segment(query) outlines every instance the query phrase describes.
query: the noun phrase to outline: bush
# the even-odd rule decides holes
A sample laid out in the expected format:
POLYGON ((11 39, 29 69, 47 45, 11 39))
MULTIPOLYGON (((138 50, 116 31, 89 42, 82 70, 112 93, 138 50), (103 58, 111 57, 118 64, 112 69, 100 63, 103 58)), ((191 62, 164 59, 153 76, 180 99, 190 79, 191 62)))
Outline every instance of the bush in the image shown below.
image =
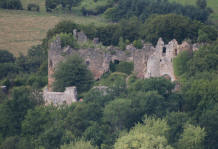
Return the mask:
POLYGON ((73 34, 73 30, 76 29, 78 30, 76 31, 80 31, 80 29, 79 25, 75 23, 72 21, 63 21, 59 23, 54 27, 55 28, 49 30, 47 33, 47 37, 48 41, 50 39, 57 34, 64 33, 69 33, 73 34))
POLYGON ((143 46, 141 39, 137 39, 139 40, 134 40, 133 44, 137 49, 141 49, 143 46))
POLYGON ((5 50, 0 50, 0 63, 13 63, 15 59, 13 55, 14 54, 12 54, 9 52, 5 50))
POLYGON ((55 79, 54 86, 54 90, 57 91, 64 91, 65 87, 70 86, 76 86, 79 94, 80 93, 89 90, 92 85, 93 81, 93 77, 91 73, 86 66, 83 61, 79 56, 75 55, 70 57, 69 57, 63 62, 59 64, 54 74, 55 79))
POLYGON ((57 0, 46 0, 46 11, 49 12, 50 12, 54 9, 59 5, 61 5, 61 7, 65 9, 66 8, 70 10, 71 10, 72 6, 76 6, 82 1, 80 0, 61 0, 63 1, 57 0))
POLYGON ((15 64, 11 63, 2 63, 4 64, 0 64, 0 73, 1 71, 0 75, 0 79, 1 79, 9 75, 13 75, 17 73, 18 73, 18 68, 15 64))
POLYGON ((62 48, 68 46, 72 47, 73 48, 78 48, 78 45, 75 39, 74 40, 74 36, 70 33, 66 34, 68 33, 63 33, 59 34, 61 41, 61 46, 62 48))
POLYGON ((119 64, 115 65, 115 70, 116 72, 120 72, 125 73, 129 75, 131 74, 134 68, 134 64, 131 62, 120 62, 119 64))
POLYGON ((191 53, 187 51, 186 51, 179 53, 179 55, 177 57, 173 59, 173 62, 174 72, 176 76, 180 76, 186 72, 188 67, 187 65, 187 61, 191 59, 192 57, 191 53))
POLYGON ((28 11, 35 11, 39 12, 40 10, 40 6, 39 5, 30 3, 30 5, 29 3, 27 7, 28 11))
POLYGON ((0 3, 0 8, 9 9, 15 9, 22 10, 23 8, 20 0, 1 0, 0 3))

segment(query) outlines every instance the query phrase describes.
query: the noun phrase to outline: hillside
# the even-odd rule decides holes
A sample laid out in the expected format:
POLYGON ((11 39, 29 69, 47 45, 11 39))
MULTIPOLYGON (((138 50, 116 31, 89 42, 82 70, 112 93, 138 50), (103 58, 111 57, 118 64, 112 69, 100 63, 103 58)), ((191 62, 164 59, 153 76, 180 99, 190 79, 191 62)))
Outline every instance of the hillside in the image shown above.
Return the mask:
MULTIPOLYGON (((207 3, 208 7, 212 8, 214 12, 214 13, 211 14, 211 18, 213 22, 214 21, 217 25, 218 23, 218 1, 216 0, 207 0, 207 3)), ((180 3, 186 5, 195 5, 196 0, 168 0, 171 2, 175 2, 180 3)))
POLYGON ((6 10, 0 9, 0 49, 5 49, 11 52, 17 56, 18 56, 20 52, 24 54, 26 54, 27 51, 31 46, 39 44, 44 37, 45 37, 48 30, 52 28, 59 22, 62 20, 68 19, 69 20, 73 20, 78 23, 85 24, 96 23, 94 24, 100 25, 104 24, 105 21, 100 17, 91 16, 87 17, 82 16, 70 15, 64 14, 66 15, 56 15, 47 13, 39 12, 41 13, 25 11, 11 10, 6 10))

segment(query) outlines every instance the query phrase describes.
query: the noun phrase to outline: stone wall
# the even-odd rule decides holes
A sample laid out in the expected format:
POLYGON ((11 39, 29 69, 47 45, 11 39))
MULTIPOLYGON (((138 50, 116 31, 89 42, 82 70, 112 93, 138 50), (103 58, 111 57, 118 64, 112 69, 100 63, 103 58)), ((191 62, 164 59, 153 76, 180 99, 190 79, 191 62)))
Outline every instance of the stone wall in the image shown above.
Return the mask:
MULTIPOLYGON (((125 51, 120 50, 117 48, 110 46, 105 49, 95 48, 91 48, 75 50, 69 47, 61 48, 60 38, 57 37, 55 41, 51 43, 48 52, 48 90, 52 92, 52 84, 54 81, 53 74, 59 62, 64 61, 65 57, 67 56, 76 54, 83 58, 89 69, 93 74, 95 79, 99 79, 105 72, 109 71, 109 66, 111 61, 126 61, 134 63, 134 72, 138 78, 142 78, 157 77, 164 76, 168 76, 172 81, 176 80, 173 69, 173 58, 177 56, 180 52, 186 50, 193 51, 193 46, 186 42, 181 43, 183 44, 178 44, 176 40, 172 40, 166 45, 161 38, 158 41, 156 46, 154 47, 150 44, 144 44, 143 49, 137 49, 132 45, 128 45, 125 51)), ((194 45, 195 50, 198 49, 194 45)))
POLYGON ((52 104, 56 106, 58 105, 67 104, 69 105, 72 104, 72 103, 77 101, 77 94, 76 87, 66 87, 64 92, 51 92, 47 90, 49 89, 45 88, 43 91, 43 97, 46 105, 52 104))

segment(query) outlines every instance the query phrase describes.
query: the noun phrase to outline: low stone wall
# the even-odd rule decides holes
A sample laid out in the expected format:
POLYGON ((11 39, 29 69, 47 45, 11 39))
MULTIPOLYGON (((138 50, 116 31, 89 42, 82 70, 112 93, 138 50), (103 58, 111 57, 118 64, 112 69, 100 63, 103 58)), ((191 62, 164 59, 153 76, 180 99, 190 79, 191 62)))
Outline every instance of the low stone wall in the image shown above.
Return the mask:
POLYGON ((46 105, 52 104, 56 106, 58 105, 67 104, 69 105, 72 104, 72 103, 77 101, 77 92, 76 87, 66 87, 64 92, 51 92, 47 90, 49 89, 45 88, 43 91, 43 97, 45 102, 45 106, 46 105))

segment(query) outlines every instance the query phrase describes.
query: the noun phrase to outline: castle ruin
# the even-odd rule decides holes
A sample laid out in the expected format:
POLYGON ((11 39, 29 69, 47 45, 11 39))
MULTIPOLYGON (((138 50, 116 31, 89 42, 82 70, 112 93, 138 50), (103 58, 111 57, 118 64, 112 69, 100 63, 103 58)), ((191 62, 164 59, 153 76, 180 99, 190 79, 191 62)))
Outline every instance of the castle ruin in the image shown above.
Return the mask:
MULTIPOLYGON (((48 88, 47 93, 52 91, 52 85, 54 81, 53 75, 58 64, 60 62, 64 61, 67 56, 72 55, 79 55, 84 60, 87 65, 89 70, 92 72, 95 79, 99 79, 104 73, 109 71, 110 62, 118 61, 122 61, 133 62, 134 66, 134 73, 137 77, 142 78, 158 77, 165 76, 172 80, 170 81, 175 81, 176 79, 173 68, 173 58, 177 56, 180 52, 185 51, 189 51, 191 52, 197 49, 197 47, 192 45, 185 41, 180 45, 175 39, 171 41, 167 44, 165 44, 161 37, 155 47, 150 44, 144 44, 143 49, 137 49, 132 45, 128 45, 125 50, 120 50, 119 48, 111 46, 105 49, 97 48, 97 46, 94 48, 83 48, 75 50, 68 46, 63 48, 61 46, 61 40, 58 36, 55 41, 51 42, 48 52, 48 88)), ((81 40, 81 37, 74 36, 78 38, 77 39, 81 40)), ((84 40, 88 38, 83 37, 84 40)))

